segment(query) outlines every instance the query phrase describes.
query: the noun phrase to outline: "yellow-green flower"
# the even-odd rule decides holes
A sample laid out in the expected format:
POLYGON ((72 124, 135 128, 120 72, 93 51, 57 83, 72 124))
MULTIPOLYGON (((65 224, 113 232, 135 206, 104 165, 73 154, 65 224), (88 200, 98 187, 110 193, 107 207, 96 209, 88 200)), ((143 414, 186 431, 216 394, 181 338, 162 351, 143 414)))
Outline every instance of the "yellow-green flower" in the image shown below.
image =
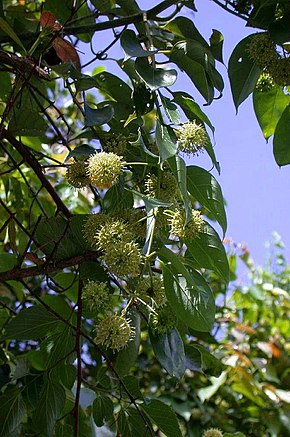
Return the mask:
POLYGON ((173 174, 167 171, 163 171, 160 175, 160 180, 155 174, 149 175, 145 183, 145 188, 146 194, 151 197, 159 199, 166 202, 171 202, 176 200, 178 193, 178 185, 176 180, 173 174))
POLYGON ((266 92, 271 90, 275 85, 275 83, 272 76, 268 73, 264 72, 259 76, 256 86, 256 89, 261 92, 266 92))
POLYGON ((177 132, 178 142, 178 147, 179 151, 183 152, 189 155, 198 155, 203 149, 208 142, 208 136, 206 130, 203 125, 198 124, 194 121, 189 121, 191 122, 184 123, 177 132))
POLYGON ((277 53, 275 48, 275 44, 268 33, 264 32, 265 33, 258 33, 252 37, 248 47, 248 52, 251 59, 261 68, 269 67, 273 62, 276 62, 279 57, 278 53, 277 53))
POLYGON ((151 303, 151 299, 153 299, 157 306, 161 306, 165 305, 167 300, 166 298, 164 286, 163 281, 160 277, 155 276, 151 277, 144 277, 138 284, 136 289, 136 293, 141 299, 147 303, 151 303))
POLYGON ((176 327, 177 319, 170 306, 166 305, 158 309, 158 312, 152 315, 152 326, 155 331, 159 334, 164 334, 169 331, 176 327))
POLYGON ((98 249, 105 251, 107 251, 118 246, 120 243, 129 242, 133 240, 133 235, 130 229, 129 225, 120 220, 110 220, 101 226, 97 232, 95 237, 98 249))
POLYGON ((110 152, 100 152, 90 156, 88 160, 88 167, 87 174, 91 181, 93 185, 101 189, 107 189, 113 186, 117 181, 123 168, 124 164, 122 157, 110 152))
POLYGON ((101 345, 114 351, 118 351, 126 347, 129 342, 134 339, 135 333, 135 328, 131 325, 131 321, 123 316, 113 315, 114 316, 109 316, 103 319, 95 328, 96 334, 95 342, 101 345))
POLYGON ((67 168, 66 175, 66 179, 69 184, 78 189, 87 187, 90 183, 90 179, 88 178, 87 171, 87 165, 85 162, 79 161, 72 164, 70 164, 67 168))
POLYGON ((88 306, 91 310, 97 310, 101 309, 104 312, 110 309, 110 305, 111 297, 107 284, 102 282, 91 281, 89 280, 85 285, 82 290, 82 299, 88 306))
POLYGON ((278 60, 274 63, 272 63, 268 70, 275 84, 285 87, 290 85, 290 59, 289 57, 287 58, 282 58, 278 60))
POLYGON ((108 138, 104 139, 103 143, 102 141, 103 148, 105 152, 111 152, 120 156, 123 156, 127 149, 128 142, 126 138, 121 134, 117 135, 112 135, 108 138))
POLYGON ((202 437, 223 437, 223 432, 216 428, 211 428, 207 430, 203 433, 202 437))
POLYGON ((192 217, 190 221, 185 225, 185 210, 175 209, 177 210, 171 211, 168 213, 170 217, 168 220, 170 225, 170 233, 178 237, 182 240, 192 240, 198 236, 202 232, 204 224, 204 221, 201 214, 199 210, 192 210, 192 217))
POLYGON ((142 261, 142 255, 139 248, 137 244, 133 242, 121 242, 114 246, 109 246, 105 252, 104 256, 102 258, 105 263, 110 271, 117 276, 121 277, 128 276, 138 276, 140 273, 142 261))
POLYGON ((101 213, 96 213, 98 214, 91 214, 86 222, 85 222, 83 230, 83 234, 86 241, 90 244, 93 249, 97 249, 97 242, 96 237, 97 233, 102 225, 107 224, 112 221, 111 217, 105 214, 101 213))

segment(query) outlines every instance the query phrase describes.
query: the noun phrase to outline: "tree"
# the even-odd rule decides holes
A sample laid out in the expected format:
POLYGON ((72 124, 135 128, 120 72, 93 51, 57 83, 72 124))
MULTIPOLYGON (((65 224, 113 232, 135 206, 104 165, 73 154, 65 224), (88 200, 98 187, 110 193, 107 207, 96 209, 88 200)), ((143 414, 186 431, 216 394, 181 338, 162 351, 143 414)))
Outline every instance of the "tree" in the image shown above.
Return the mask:
MULTIPOLYGON (((1 125, 0 245, 1 318, 1 435, 78 436, 96 435, 131 436, 135 434, 177 436, 182 434, 174 411, 146 379, 146 367, 152 363, 150 381, 154 381, 153 368, 169 374, 172 385, 199 360, 207 374, 219 377, 224 367, 205 347, 215 339, 211 334, 215 321, 215 298, 226 293, 231 271, 222 240, 227 224, 221 188, 212 173, 197 166, 186 166, 184 157, 205 152, 218 172, 220 168, 212 144, 214 127, 193 96, 178 90, 178 76, 187 75, 196 87, 197 96, 210 105, 223 92, 223 79, 215 64, 222 61, 223 35, 215 29, 208 44, 184 11, 195 10, 194 2, 165 0, 144 11, 133 1, 30 1, 8 2, 0 1, 1 125), (122 48, 122 58, 113 60, 116 73, 107 72, 106 66, 113 46, 122 48), (92 68, 89 75, 81 65, 78 52, 79 43, 88 51, 86 68, 92 68), (111 29, 111 39, 105 44, 101 33, 111 29), (207 220, 217 223, 215 229, 207 220)), ((281 31, 289 13, 287 2, 273 2, 267 7, 261 2, 215 2, 266 32, 244 39, 234 51, 229 64, 229 73, 236 107, 253 91, 256 113, 265 137, 274 136, 274 154, 279 166, 287 163, 288 96, 284 89, 288 84, 287 30, 281 31)))

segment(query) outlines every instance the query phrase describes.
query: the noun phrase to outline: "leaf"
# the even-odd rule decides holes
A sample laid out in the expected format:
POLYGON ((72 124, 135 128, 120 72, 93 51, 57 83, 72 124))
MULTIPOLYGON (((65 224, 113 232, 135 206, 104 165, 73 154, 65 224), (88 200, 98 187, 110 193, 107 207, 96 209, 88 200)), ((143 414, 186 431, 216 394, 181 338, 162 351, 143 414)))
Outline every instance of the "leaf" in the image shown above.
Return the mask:
POLYGON ((209 332, 212 328, 214 322, 215 310, 215 302, 211 291, 207 284, 201 275, 191 270, 189 271, 183 264, 180 258, 164 246, 159 250, 158 255, 162 263, 162 267, 164 279, 164 284, 167 298, 170 305, 179 319, 188 326, 202 332, 209 332))
POLYGON ((6 331, 2 339, 27 340, 36 340, 41 338, 48 334, 48 333, 57 329, 61 326, 61 322, 53 315, 48 312, 43 306, 39 305, 35 305, 23 310, 12 319, 6 327, 6 331))
POLYGON ((0 29, 8 35, 26 54, 26 50, 25 48, 18 36, 6 20, 4 20, 1 16, 0 19, 0 29))
POLYGON ((0 397, 0 403, 1 407, 0 412, 0 437, 10 437, 14 435, 18 435, 18 428, 25 416, 26 412, 26 408, 25 404, 22 399, 21 393, 17 388, 10 389, 9 387, 0 397))
POLYGON ((197 391, 199 397, 202 403, 209 399, 218 391, 220 387, 224 385, 227 379, 227 372, 222 372, 220 376, 218 378, 212 377, 209 378, 211 382, 211 385, 201 388, 197 391))
POLYGON ((148 431, 151 427, 150 422, 141 416, 139 411, 138 411, 133 407, 129 407, 125 410, 121 409, 117 419, 118 431, 121 436, 128 437, 148 437, 148 431))
POLYGON ((114 110, 112 106, 111 105, 107 105, 101 108, 96 109, 92 108, 85 102, 84 104, 85 118, 85 124, 87 127, 94 126, 100 126, 107 123, 112 120, 112 119, 114 115, 114 110))
POLYGON ((97 427, 101 427, 112 418, 114 410, 114 408, 112 400, 109 396, 105 395, 98 395, 94 401, 93 404, 92 413, 94 421, 97 427))
POLYGON ((180 114, 178 109, 176 105, 168 98, 164 96, 160 93, 161 100, 165 111, 168 118, 171 123, 175 124, 179 124, 182 122, 180 114))
POLYGON ((74 46, 68 41, 58 36, 57 36, 52 40, 52 45, 55 50, 57 55, 61 60, 64 63, 73 64, 76 69, 80 71, 81 69, 80 59, 78 54, 74 46))
POLYGON ((184 92, 176 92, 172 93, 174 97, 173 101, 179 105, 182 109, 189 120, 196 120, 200 122, 202 122, 208 125, 212 131, 213 133, 214 131, 214 127, 211 123, 207 116, 200 108, 198 104, 194 101, 193 97, 188 94, 184 92))
POLYGON ((185 371, 185 358, 184 347, 183 342, 178 331, 175 329, 170 331, 165 334, 158 334, 153 330, 149 330, 150 339, 155 355, 157 359, 164 368, 169 374, 171 376, 181 379, 185 371))
POLYGON ((224 206, 224 202, 222 193, 221 188, 216 179, 207 171, 199 167, 195 166, 187 166, 187 187, 189 192, 201 205, 209 210, 215 219, 219 223, 225 235, 227 227, 227 222, 225 210, 224 206))
POLYGON ((45 383, 41 391, 40 395, 40 399, 37 405, 33 415, 33 420, 38 432, 41 431, 48 437, 52 437, 54 429, 57 420, 60 416, 66 400, 65 391, 63 387, 59 384, 53 381, 48 379, 45 383))
POLYGON ((61 362, 60 362, 58 366, 53 368, 51 371, 51 377, 57 382, 58 382, 70 390, 73 388, 77 375, 76 367, 74 365, 70 364, 66 364, 65 365, 63 361, 61 362))
POLYGON ((250 58, 247 50, 251 40, 254 35, 249 35, 238 43, 232 53, 229 61, 228 70, 232 94, 236 110, 238 110, 239 105, 253 92, 258 78, 260 74, 260 69, 250 58))
POLYGON ((273 142, 273 151, 275 159, 278 165, 282 166, 286 165, 290 163, 290 103, 283 112, 281 117, 278 122, 275 130, 273 142))
MULTIPOLYGON (((215 377, 219 377, 225 368, 222 362, 215 357, 203 346, 196 343, 186 347, 186 357, 192 359, 195 355, 197 351, 200 355, 201 359, 201 368, 204 373, 215 377)), ((189 369, 194 370, 190 366, 189 369)))
MULTIPOLYGON (((62 360, 67 359, 69 353, 71 358, 73 353, 75 349, 75 338, 74 334, 72 330, 66 326, 64 326, 63 330, 50 338, 47 339, 46 344, 47 349, 48 353, 48 359, 46 365, 47 368, 50 368, 54 366, 62 360)), ((64 363, 61 364, 64 365, 64 363)))
POLYGON ((216 231, 207 223, 204 226, 202 231, 194 241, 185 241, 187 247, 187 251, 185 255, 187 257, 194 260, 195 268, 199 269, 204 268, 212 270, 223 280, 227 283, 229 280, 229 265, 225 249, 216 231))
POLYGON ((133 200, 133 195, 131 191, 125 189, 121 184, 117 183, 110 188, 106 193, 103 200, 103 208, 106 213, 115 213, 122 210, 127 209, 133 208, 134 198, 133 200))
POLYGON ((135 376, 131 375, 126 375, 122 380, 123 383, 126 388, 126 391, 125 388, 121 386, 122 391, 123 391, 127 398, 128 397, 132 397, 135 399, 143 399, 143 396, 140 390, 139 383, 138 379, 135 376), (128 394, 129 392, 130 396, 128 394))
POLYGON ((82 157, 86 157, 96 152, 96 149, 93 147, 87 144, 83 144, 74 148, 74 149, 70 151, 65 160, 66 161, 67 161, 72 157, 78 156, 82 157))
POLYGON ((216 59, 222 63, 223 63, 223 54, 222 56, 224 38, 220 31, 213 29, 212 33, 210 37, 210 49, 212 53, 215 58, 216 59))
POLYGON ((105 71, 102 72, 93 76, 94 82, 95 80, 95 85, 101 92, 105 97, 109 97, 117 101, 121 102, 129 108, 132 108, 132 97, 131 99, 132 89, 128 85, 128 84, 118 77, 112 74, 105 71))
POLYGON ((168 437, 181 437, 182 435, 179 426, 177 418, 172 408, 161 401, 157 399, 152 399, 147 403, 142 404, 142 408, 148 415, 157 426, 159 430, 168 437))
POLYGON ((38 137, 45 133, 47 129, 47 124, 44 118, 39 113, 39 112, 21 107, 20 109, 13 109, 12 113, 12 117, 9 123, 9 131, 15 136, 19 136, 38 137))
POLYGON ((8 271, 12 269, 16 266, 18 261, 17 256, 11 253, 1 253, 0 256, 0 272, 4 272, 8 271))
POLYGON ((125 53, 124 63, 127 59, 128 59, 132 57, 148 57, 158 52, 157 51, 157 50, 150 51, 146 50, 144 50, 138 40, 136 35, 134 31, 128 29, 123 32, 121 37, 120 40, 121 45, 125 53))
POLYGON ((117 355, 116 360, 114 363, 114 367, 119 375, 122 376, 128 374, 131 368, 135 363, 137 359, 140 343, 140 336, 141 330, 140 332, 141 320, 140 315, 136 310, 132 309, 128 312, 128 316, 132 322, 135 329, 135 335, 134 339, 128 343, 127 347, 119 351, 117 355))
MULTIPOLYGON (((48 11, 43 11, 40 17, 40 23, 43 29, 44 28, 52 28, 58 23, 54 14, 48 11)), ((54 29, 57 30, 61 30, 59 29, 54 29)))
POLYGON ((197 41, 206 47, 208 47, 207 43, 191 20, 185 17, 177 17, 172 20, 171 20, 162 28, 178 36, 182 39, 191 39, 197 41))
POLYGON ((154 68, 150 65, 146 59, 142 58, 136 58, 135 65, 136 71, 139 76, 152 91, 156 90, 162 87, 169 87, 174 84, 177 78, 177 72, 173 69, 167 70, 159 68, 154 68))
POLYGON ((156 128, 156 143, 159 151, 160 157, 161 162, 163 162, 177 153, 177 138, 175 134, 173 129, 169 126, 162 124, 157 119, 156 128))
POLYGON ((276 86, 268 91, 260 91, 256 88, 253 93, 253 102, 255 113, 261 129, 265 138, 267 139, 274 134, 277 124, 283 112, 290 101, 290 96, 284 93, 280 86, 276 86))
POLYGON ((191 219, 192 215, 192 207, 190 199, 188 194, 187 187, 187 175, 186 171, 187 171, 186 165, 183 159, 178 156, 176 156, 169 159, 168 162, 171 169, 176 178, 180 190, 184 205, 185 209, 186 224, 191 219))

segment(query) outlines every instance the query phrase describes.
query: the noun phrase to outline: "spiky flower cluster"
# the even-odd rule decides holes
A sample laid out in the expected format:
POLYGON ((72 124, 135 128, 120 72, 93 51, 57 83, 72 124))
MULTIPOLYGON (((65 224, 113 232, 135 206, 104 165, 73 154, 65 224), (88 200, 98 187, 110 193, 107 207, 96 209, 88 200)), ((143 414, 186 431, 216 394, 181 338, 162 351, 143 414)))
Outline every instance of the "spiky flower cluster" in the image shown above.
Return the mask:
POLYGON ((271 75, 273 80, 277 85, 285 87, 290 85, 290 58, 288 57, 286 58, 281 58, 271 65, 268 69, 270 75, 271 75))
POLYGON ((223 437, 223 432, 216 428, 211 428, 207 430, 203 433, 202 437, 223 437))
POLYGON ((122 135, 121 134, 117 135, 113 135, 103 141, 103 148, 105 152, 111 152, 118 155, 123 156, 127 149, 128 142, 126 138, 122 135))
POLYGON ((120 220, 116 219, 115 221, 111 220, 101 225, 99 229, 95 235, 95 239, 97 244, 97 248, 104 251, 108 251, 122 243, 126 242, 127 243, 133 240, 133 235, 129 227, 129 225, 120 220))
POLYGON ((102 213, 97 213, 99 214, 94 214, 90 215, 87 221, 85 222, 83 230, 83 234, 86 241, 90 244, 93 249, 96 249, 97 242, 96 241, 96 235, 101 226, 110 222, 108 221, 112 221, 112 218, 107 215, 102 213))
POLYGON ((146 277, 141 280, 138 285, 136 289, 136 293, 142 300, 146 302, 151 303, 151 298, 155 302, 157 306, 161 306, 165 305, 167 300, 166 298, 164 286, 163 282, 161 278, 156 276, 151 277, 146 277))
POLYGON ((258 33, 252 37, 250 43, 248 47, 248 52, 251 59, 262 69, 269 67, 271 64, 276 62, 279 57, 278 53, 277 53, 275 48, 275 44, 268 33, 264 32, 265 33, 258 33))
POLYGON ((176 325, 177 321, 177 319, 175 315, 169 306, 170 305, 166 305, 159 309, 157 313, 152 315, 152 326, 155 331, 159 334, 164 334, 169 331, 173 329, 176 325))
POLYGON ((259 77, 259 78, 256 84, 256 89, 261 92, 266 92, 271 90, 275 85, 273 78, 269 73, 263 72, 259 77))
POLYGON ((128 276, 129 275, 134 277, 139 275, 142 261, 142 255, 139 248, 137 244, 132 241, 130 242, 122 241, 116 246, 112 246, 108 247, 102 259, 108 267, 112 273, 120 277, 128 276))
POLYGON ((110 305, 111 297, 107 284, 102 282, 91 281, 89 280, 85 285, 82 290, 82 299, 88 306, 92 310, 96 310, 100 309, 104 312, 110 309, 110 305))
POLYGON ((78 161, 71 164, 67 167, 66 175, 66 179, 69 184, 78 189, 87 187, 90 183, 90 180, 87 174, 87 163, 82 161, 78 161))
POLYGON ((171 202, 176 200, 178 192, 178 186, 175 178, 173 174, 167 171, 161 172, 160 181, 157 176, 153 174, 149 175, 145 183, 145 189, 148 196, 167 202, 171 202))
POLYGON ((178 147, 179 151, 183 152, 189 155, 198 155, 203 149, 208 142, 208 138, 206 130, 203 125, 198 124, 194 121, 189 121, 191 122, 184 123, 181 127, 177 132, 178 140, 178 147))
POLYGON ((123 316, 113 315, 114 316, 109 316, 103 319, 95 328, 96 334, 95 342, 101 345, 114 351, 118 351, 126 347, 129 342, 134 339, 135 333, 135 328, 131 325, 131 321, 123 316))
POLYGON ((111 187, 115 184, 119 177, 123 167, 124 163, 122 157, 110 152, 99 152, 101 153, 96 152, 95 154, 91 155, 88 161, 87 174, 91 181, 93 185, 101 189, 107 189, 111 187))
POLYGON ((175 209, 174 211, 170 211, 169 214, 170 233, 178 237, 182 240, 192 240, 198 236, 202 232, 204 224, 204 221, 201 214, 199 210, 192 210, 192 218, 186 225, 185 220, 185 210, 175 209))

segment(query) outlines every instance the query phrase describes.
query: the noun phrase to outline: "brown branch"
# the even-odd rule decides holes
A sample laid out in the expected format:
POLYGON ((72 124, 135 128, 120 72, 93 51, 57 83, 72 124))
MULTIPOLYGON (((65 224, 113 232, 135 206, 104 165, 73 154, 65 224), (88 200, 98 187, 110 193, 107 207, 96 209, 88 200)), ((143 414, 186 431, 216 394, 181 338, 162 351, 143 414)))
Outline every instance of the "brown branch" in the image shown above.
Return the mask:
POLYGON ((72 214, 63 202, 54 188, 46 177, 43 173, 42 168, 37 159, 33 156, 28 147, 26 147, 23 143, 19 141, 7 130, 3 128, 2 130, 0 139, 5 138, 18 152, 22 157, 27 164, 31 167, 43 186, 48 192, 52 198, 57 207, 58 211, 62 212, 67 218, 71 218, 72 214))
POLYGON ((5 65, 13 68, 14 74, 16 70, 20 76, 25 78, 28 75, 34 74, 41 78, 46 80, 50 80, 50 77, 42 68, 35 64, 35 61, 27 57, 21 57, 9 52, 3 51, 5 50, 0 50, 0 64, 1 66, 5 65))
POLYGON ((57 263, 53 262, 46 264, 46 263, 36 266, 24 268, 15 268, 11 270, 4 272, 0 272, 0 283, 10 280, 21 280, 25 278, 32 277, 41 276, 57 272, 62 270, 65 268, 74 266, 80 264, 85 261, 96 261, 100 255, 99 252, 89 251, 84 254, 76 256, 66 260, 58 261, 57 263))

